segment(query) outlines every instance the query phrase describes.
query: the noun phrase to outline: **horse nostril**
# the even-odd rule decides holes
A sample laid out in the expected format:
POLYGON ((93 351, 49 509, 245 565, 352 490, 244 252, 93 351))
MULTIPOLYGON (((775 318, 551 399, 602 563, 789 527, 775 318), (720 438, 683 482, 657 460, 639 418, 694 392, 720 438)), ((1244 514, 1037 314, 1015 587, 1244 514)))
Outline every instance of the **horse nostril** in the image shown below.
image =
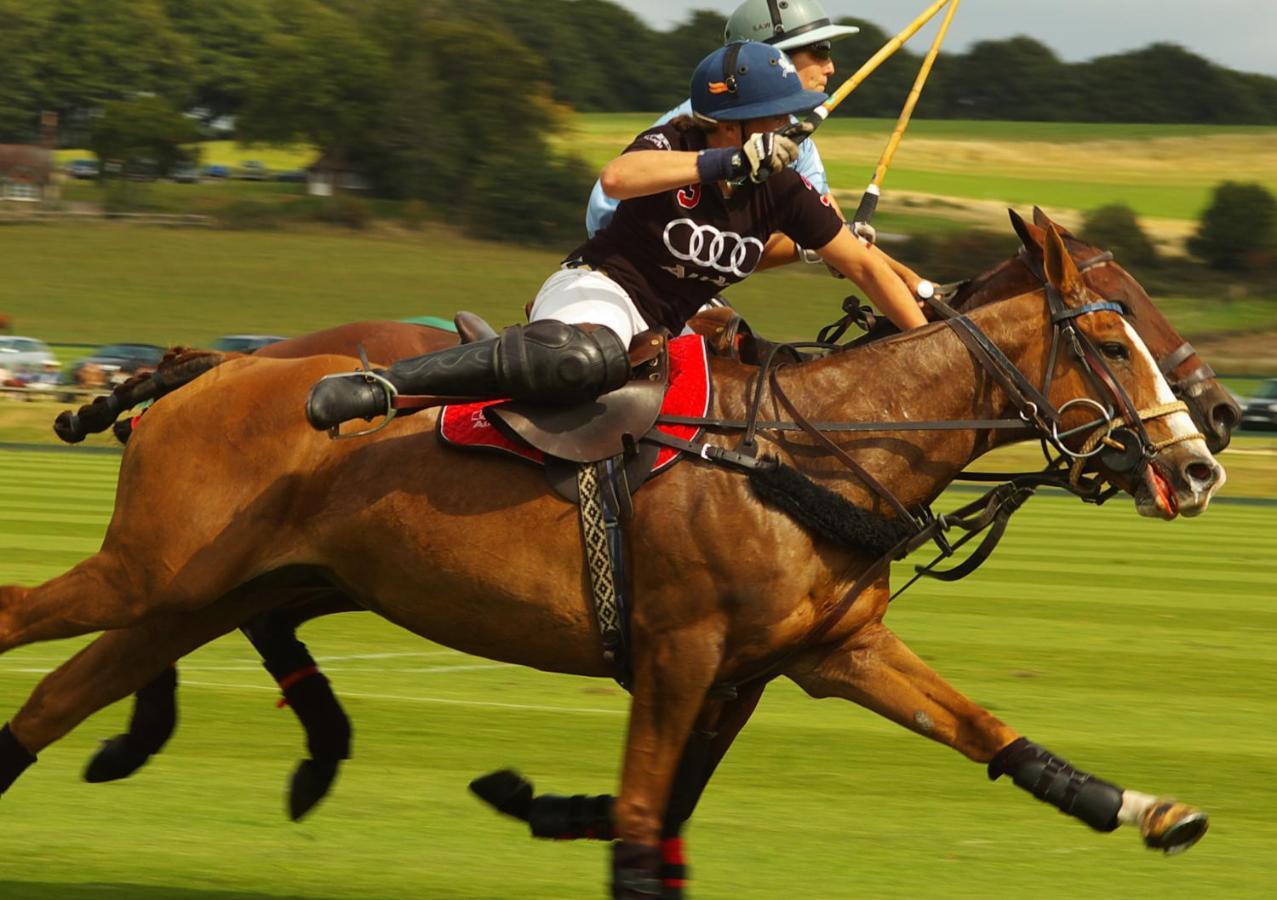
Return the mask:
POLYGON ((1220 403, 1213 407, 1211 411, 1211 421, 1217 433, 1223 436, 1230 435, 1240 422, 1240 410, 1232 404, 1220 403))
POLYGON ((1213 486, 1217 483, 1219 475, 1219 467, 1216 463, 1200 460, 1196 460, 1185 465, 1182 470, 1184 476, 1190 485, 1199 490, 1206 490, 1213 486))

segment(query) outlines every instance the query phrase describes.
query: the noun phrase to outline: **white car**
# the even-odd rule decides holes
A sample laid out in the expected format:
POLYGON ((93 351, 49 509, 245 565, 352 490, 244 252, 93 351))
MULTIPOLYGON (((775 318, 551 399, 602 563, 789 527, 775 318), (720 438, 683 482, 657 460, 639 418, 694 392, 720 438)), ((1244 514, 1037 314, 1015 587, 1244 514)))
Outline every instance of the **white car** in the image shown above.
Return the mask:
POLYGON ((28 337, 5 335, 0 335, 0 367, 14 374, 36 373, 60 366, 59 361, 44 342, 28 337))

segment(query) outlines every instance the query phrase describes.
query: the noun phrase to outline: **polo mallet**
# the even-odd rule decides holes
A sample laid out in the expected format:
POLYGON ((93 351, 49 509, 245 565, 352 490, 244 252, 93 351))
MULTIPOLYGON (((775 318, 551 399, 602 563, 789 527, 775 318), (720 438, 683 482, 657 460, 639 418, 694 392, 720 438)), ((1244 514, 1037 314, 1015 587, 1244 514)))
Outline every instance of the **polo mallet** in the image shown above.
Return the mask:
MULTIPOLYGON (((799 141, 807 137, 801 131, 803 125, 810 125, 812 130, 819 126, 859 85, 943 8, 955 0, 937 0, 910 24, 887 42, 872 56, 867 60, 819 106, 812 111, 802 125, 792 125, 781 132, 799 141)), ((952 10, 946 20, 952 16, 952 10)))
POLYGON ((920 67, 918 74, 903 107, 892 134, 882 154, 869 184, 863 194, 853 219, 852 230, 859 236, 857 227, 869 224, 876 210, 881 184, 893 157, 901 141, 942 44, 951 21, 961 0, 946 0, 950 5, 930 48, 920 67))

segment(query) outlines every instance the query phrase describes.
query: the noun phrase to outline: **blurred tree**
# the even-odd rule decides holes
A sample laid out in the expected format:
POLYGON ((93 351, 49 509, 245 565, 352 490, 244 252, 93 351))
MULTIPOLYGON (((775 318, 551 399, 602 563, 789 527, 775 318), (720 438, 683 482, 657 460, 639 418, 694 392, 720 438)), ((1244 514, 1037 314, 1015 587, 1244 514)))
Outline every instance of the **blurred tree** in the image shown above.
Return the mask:
POLYGON ((0 0, 0 52, 0 143, 21 143, 32 142, 37 138, 41 91, 37 75, 38 59, 31 49, 38 45, 38 37, 45 27, 38 10, 24 0, 0 0))
POLYGON ((186 147, 198 140, 198 128, 194 121, 180 113, 162 97, 147 96, 125 101, 113 101, 106 104, 100 117, 94 122, 89 146, 102 162, 117 161, 123 164, 122 174, 164 175, 180 163, 193 161, 193 153, 186 147))
POLYGON ((1088 96, 1104 98, 1096 103, 1087 118, 1102 121, 1212 123, 1263 121, 1265 117, 1245 84, 1223 68, 1174 44, 1158 43, 1134 52, 1094 59, 1082 67, 1082 87, 1088 96))
POLYGON ((1112 251, 1120 262, 1127 265, 1155 265, 1158 261, 1156 247, 1141 227, 1133 210, 1122 204, 1110 204, 1088 212, 1080 231, 1082 237, 1095 246, 1112 251))
POLYGON ((43 8, 43 29, 30 51, 35 56, 41 108, 60 111, 64 124, 74 127, 76 121, 83 122, 105 102, 147 93, 163 97, 179 108, 184 108, 191 98, 192 62, 190 41, 173 29, 161 0, 132 0, 126 3, 103 3, 98 0, 35 0, 32 8, 43 8))
POLYGON ((1188 250, 1213 268, 1231 270, 1241 270, 1253 267, 1255 262, 1277 246, 1277 200, 1261 184, 1226 181, 1215 187, 1210 205, 1202 215, 1197 232, 1188 242, 1188 250))
POLYGON ((193 50, 193 90, 189 102, 201 111, 204 120, 210 122, 220 117, 237 113, 244 103, 254 67, 258 65, 265 48, 267 36, 279 28, 268 10, 268 0, 165 0, 165 8, 175 30, 189 40, 193 50))
MULTIPOLYGON (((866 117, 893 117, 899 114, 917 72, 922 57, 903 47, 886 60, 870 77, 863 81, 839 108, 836 115, 866 117)), ((840 24, 858 27, 861 32, 833 43, 833 59, 837 70, 830 83, 830 90, 836 89, 891 38, 879 27, 862 19, 846 18, 838 20, 840 24)), ((949 65, 945 58, 937 61, 934 72, 936 76, 949 65)), ((938 93, 928 89, 922 102, 930 102, 938 93)))
POLYGON ((948 60, 943 67, 945 112, 951 116, 980 119, 1075 120, 1079 114, 1076 85, 1071 68, 1060 61, 1048 47, 1030 37, 1018 36, 1006 40, 977 42, 964 54, 948 60))
POLYGON ((281 27, 267 38, 256 71, 246 85, 245 104, 236 126, 244 139, 271 142, 308 141, 327 151, 340 152, 356 162, 354 148, 363 145, 378 127, 386 86, 393 81, 386 53, 362 34, 355 22, 316 0, 277 0, 271 8, 281 27))

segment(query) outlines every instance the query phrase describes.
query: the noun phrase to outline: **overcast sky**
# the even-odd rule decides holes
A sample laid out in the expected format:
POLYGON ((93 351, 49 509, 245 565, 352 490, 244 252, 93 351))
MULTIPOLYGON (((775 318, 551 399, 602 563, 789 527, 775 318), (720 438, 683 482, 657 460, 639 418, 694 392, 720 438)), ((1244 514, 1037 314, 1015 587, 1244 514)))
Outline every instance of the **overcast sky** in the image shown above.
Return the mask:
MULTIPOLYGON (((1277 0, 1210 0, 1200 3, 1166 0, 964 0, 956 14, 946 40, 946 49, 963 50, 975 41, 1027 34, 1052 48, 1063 60, 1078 61, 1141 47, 1156 41, 1174 42, 1216 62, 1238 70, 1277 75, 1277 0)), ((874 23, 892 35, 905 27, 931 0, 823 0, 830 17, 855 16, 874 23)), ((729 14, 741 0, 616 0, 662 31, 684 19, 690 9, 710 9, 729 14)), ((935 21, 909 43, 914 52, 926 51, 935 21)))

